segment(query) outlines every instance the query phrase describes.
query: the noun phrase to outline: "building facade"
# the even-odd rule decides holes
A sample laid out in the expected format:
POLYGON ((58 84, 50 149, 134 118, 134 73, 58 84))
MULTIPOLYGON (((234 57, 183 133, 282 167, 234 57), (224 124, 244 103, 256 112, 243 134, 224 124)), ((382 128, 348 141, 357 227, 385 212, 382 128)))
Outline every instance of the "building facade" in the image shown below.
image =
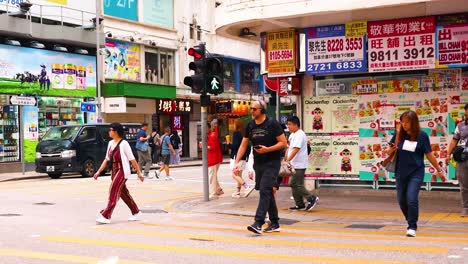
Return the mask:
MULTIPOLYGON (((232 0, 222 2, 219 7, 216 22, 218 35, 240 40, 243 32, 253 32, 261 49, 261 74, 268 77, 273 86, 277 85, 279 93, 292 98, 297 102, 294 112, 302 121, 304 131, 308 134, 313 151, 306 174, 311 179, 317 179, 327 182, 361 182, 377 188, 382 184, 394 182, 394 175, 378 166, 378 162, 385 158, 387 143, 399 127, 399 115, 408 110, 414 110, 419 115, 421 128, 430 135, 433 150, 438 160, 443 162, 447 154, 447 148, 455 125, 463 119, 462 105, 468 102, 467 86, 468 3, 460 0, 394 1, 294 1, 247 1, 232 0), (300 92, 295 96, 289 88, 294 79, 300 79, 300 92)), ((448 174, 446 178, 435 177, 435 170, 427 161, 425 179, 427 189, 441 187, 446 188, 448 183, 456 183, 453 163, 447 167, 448 174)))

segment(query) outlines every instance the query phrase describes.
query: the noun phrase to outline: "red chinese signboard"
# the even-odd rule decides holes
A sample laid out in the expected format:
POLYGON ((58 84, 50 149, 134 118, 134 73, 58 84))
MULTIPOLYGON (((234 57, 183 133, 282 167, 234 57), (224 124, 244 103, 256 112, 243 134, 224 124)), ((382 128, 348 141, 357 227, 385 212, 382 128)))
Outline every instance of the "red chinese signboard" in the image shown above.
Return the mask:
POLYGON ((435 68, 435 16, 426 17, 412 18, 393 20, 368 22, 368 54, 369 72, 378 72, 425 69, 430 69, 435 68))
POLYGON ((437 27, 437 34, 438 46, 437 52, 438 66, 443 67, 463 67, 468 65, 468 24, 459 24, 461 25, 445 26, 437 27))
POLYGON ((183 122, 183 117, 180 115, 175 115, 171 116, 171 130, 183 130, 184 127, 183 122))

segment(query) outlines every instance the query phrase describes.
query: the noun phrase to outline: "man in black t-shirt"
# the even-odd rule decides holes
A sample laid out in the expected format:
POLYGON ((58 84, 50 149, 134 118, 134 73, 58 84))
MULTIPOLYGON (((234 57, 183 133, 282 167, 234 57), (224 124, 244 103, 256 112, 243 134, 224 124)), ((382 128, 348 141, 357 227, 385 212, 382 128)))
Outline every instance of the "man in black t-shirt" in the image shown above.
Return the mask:
POLYGON ((247 126, 245 135, 239 148, 237 153, 235 165, 233 171, 236 174, 239 170, 239 162, 244 154, 250 141, 254 149, 254 157, 255 183, 256 181, 255 189, 259 190, 260 198, 255 217, 255 222, 246 228, 252 232, 258 234, 262 233, 262 226, 265 222, 267 211, 271 222, 264 232, 280 232, 278 211, 273 193, 273 189, 278 175, 281 163, 281 150, 287 147, 287 142, 282 128, 278 121, 271 119, 266 116, 266 103, 260 100, 253 103, 251 109, 252 115, 252 119, 247 126))

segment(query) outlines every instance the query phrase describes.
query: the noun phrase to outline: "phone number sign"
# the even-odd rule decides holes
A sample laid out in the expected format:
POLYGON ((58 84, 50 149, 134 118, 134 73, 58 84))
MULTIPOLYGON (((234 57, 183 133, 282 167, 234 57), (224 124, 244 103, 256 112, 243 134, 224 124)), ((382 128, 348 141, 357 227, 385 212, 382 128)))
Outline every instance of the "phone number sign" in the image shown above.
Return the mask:
POLYGON ((287 30, 283 31, 267 32, 267 57, 268 77, 282 77, 295 76, 296 72, 296 63, 295 56, 296 58, 295 43, 295 30, 287 30))
POLYGON ((468 66, 468 24, 461 24, 463 25, 458 25, 437 27, 437 57, 438 67, 463 67, 468 66))
MULTIPOLYGON (((339 25, 314 27, 306 29, 307 36, 306 47, 307 51, 306 62, 307 66, 306 73, 311 75, 320 74, 351 72, 362 72, 366 71, 366 59, 365 55, 366 45, 365 36, 346 37, 346 27, 343 23, 339 25)), ((360 23, 360 25, 365 25, 365 23, 360 23)))
POLYGON ((369 50, 368 54, 369 68, 369 72, 379 72, 408 70, 427 69, 435 68, 435 16, 426 17, 370 22, 368 24, 368 39, 369 50))

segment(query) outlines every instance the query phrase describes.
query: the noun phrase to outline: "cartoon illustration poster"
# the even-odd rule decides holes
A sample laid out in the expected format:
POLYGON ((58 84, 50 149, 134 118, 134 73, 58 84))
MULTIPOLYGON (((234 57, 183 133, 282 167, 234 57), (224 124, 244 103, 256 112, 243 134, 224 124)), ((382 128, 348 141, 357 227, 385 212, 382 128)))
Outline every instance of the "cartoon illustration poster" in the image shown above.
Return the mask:
MULTIPOLYGON (((448 147, 451 140, 451 136, 449 137, 430 137, 431 148, 434 155, 439 165, 445 173, 447 171, 447 167, 445 161, 447 157, 448 153, 448 147)), ((444 177, 436 176, 436 170, 429 161, 425 158, 425 173, 424 182, 452 182, 455 176, 455 173, 449 173, 444 177)))
POLYGON ((447 125, 448 108, 449 101, 447 92, 434 92, 429 94, 423 93, 418 94, 418 96, 415 100, 415 110, 418 116, 420 123, 421 129, 425 132, 430 136, 448 136, 447 125))
POLYGON ((333 97, 326 96, 324 97, 316 97, 306 98, 304 101, 304 124, 303 129, 305 133, 311 133, 315 135, 329 135, 332 131, 332 117, 331 106, 333 97))
POLYGON ((331 136, 307 136, 311 147, 311 151, 309 155, 308 166, 306 173, 306 177, 319 178, 327 178, 331 177, 329 169, 332 165, 331 161, 332 145, 332 140, 331 136))
POLYGON ((104 69, 106 78, 113 79, 123 80, 140 81, 141 77, 140 64, 140 46, 138 45, 120 41, 106 39, 106 47, 104 51, 105 63, 104 69))
POLYGON ((397 96, 393 94, 381 94, 377 95, 365 95, 359 96, 358 101, 359 129, 359 137, 384 137, 390 134, 392 134, 395 127, 395 109, 396 105, 390 103, 390 99, 397 96))
POLYGON ((391 138, 391 136, 387 137, 376 137, 360 138, 359 145, 359 152, 360 168, 359 172, 360 180, 373 181, 390 181, 394 179, 394 174, 386 171, 384 167, 379 163, 389 156, 385 153, 389 147, 388 142, 391 138))
POLYGON ((468 101, 468 92, 464 92, 460 93, 451 93, 448 95, 449 107, 447 121, 448 133, 452 135, 453 134, 458 123, 463 121, 464 119, 464 106, 468 101))
POLYGON ((359 160, 359 136, 342 136, 340 137, 332 137, 332 148, 331 163, 334 166, 330 166, 329 169, 334 178, 339 179, 358 180, 359 178, 360 163, 359 160))
POLYGON ((358 114, 357 104, 358 100, 357 96, 337 96, 332 98, 331 102, 332 122, 332 133, 334 136, 345 135, 357 135, 359 127, 358 114))

